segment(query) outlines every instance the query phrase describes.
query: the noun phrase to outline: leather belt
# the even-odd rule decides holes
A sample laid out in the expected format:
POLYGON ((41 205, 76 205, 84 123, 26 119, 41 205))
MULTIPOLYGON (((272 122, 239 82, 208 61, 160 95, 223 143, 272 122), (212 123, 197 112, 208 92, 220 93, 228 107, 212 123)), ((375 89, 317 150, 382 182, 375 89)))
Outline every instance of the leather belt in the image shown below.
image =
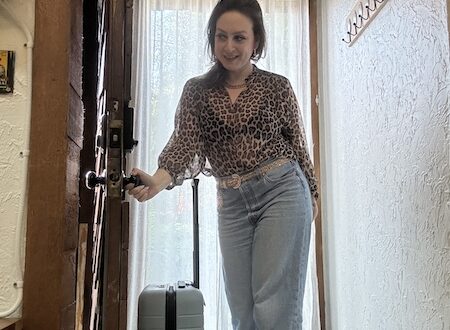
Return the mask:
POLYGON ((257 168, 250 172, 243 174, 233 174, 230 176, 219 178, 217 178, 217 183, 219 188, 225 189, 230 188, 238 189, 242 183, 251 179, 259 175, 264 175, 266 174, 275 168, 279 167, 289 162, 291 160, 286 158, 280 158, 282 159, 277 159, 271 162, 261 166, 257 168))

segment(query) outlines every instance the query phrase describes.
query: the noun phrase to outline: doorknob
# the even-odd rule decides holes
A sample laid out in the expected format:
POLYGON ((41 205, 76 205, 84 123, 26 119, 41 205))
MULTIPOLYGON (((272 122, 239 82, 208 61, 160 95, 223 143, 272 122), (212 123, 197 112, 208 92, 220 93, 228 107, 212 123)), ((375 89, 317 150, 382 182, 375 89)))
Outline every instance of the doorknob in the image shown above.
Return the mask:
POLYGON ((125 186, 129 184, 134 184, 135 187, 142 185, 142 183, 139 177, 138 176, 130 175, 130 177, 124 177, 123 180, 123 186, 125 186))
POLYGON ((85 178, 85 184, 87 188, 93 190, 98 185, 104 185, 106 182, 106 178, 103 173, 103 176, 97 176, 96 172, 92 171, 90 171, 86 173, 85 178))
MULTIPOLYGON (((92 171, 90 171, 86 173, 85 178, 85 183, 87 188, 92 190, 96 188, 96 186, 101 185, 105 185, 106 183, 106 179, 105 172, 101 173, 103 174, 99 176, 97 176, 96 172, 92 171)), ((125 186, 129 184, 133 184, 136 186, 142 185, 140 178, 136 176, 131 175, 130 177, 123 176, 123 186, 125 186)))

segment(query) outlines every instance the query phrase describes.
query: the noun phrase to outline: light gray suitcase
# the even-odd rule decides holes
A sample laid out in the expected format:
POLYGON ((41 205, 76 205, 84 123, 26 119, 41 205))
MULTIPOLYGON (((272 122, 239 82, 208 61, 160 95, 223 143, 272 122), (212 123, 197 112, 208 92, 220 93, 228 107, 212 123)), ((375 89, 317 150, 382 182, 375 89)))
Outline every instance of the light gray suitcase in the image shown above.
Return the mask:
POLYGON ((194 205, 193 209, 194 247, 194 282, 179 281, 173 284, 155 285, 151 284, 146 287, 139 296, 138 307, 138 330, 204 330, 204 312, 203 314, 204 301, 203 295, 199 289, 199 250, 198 207, 198 179, 192 180, 193 194, 193 201, 194 205))

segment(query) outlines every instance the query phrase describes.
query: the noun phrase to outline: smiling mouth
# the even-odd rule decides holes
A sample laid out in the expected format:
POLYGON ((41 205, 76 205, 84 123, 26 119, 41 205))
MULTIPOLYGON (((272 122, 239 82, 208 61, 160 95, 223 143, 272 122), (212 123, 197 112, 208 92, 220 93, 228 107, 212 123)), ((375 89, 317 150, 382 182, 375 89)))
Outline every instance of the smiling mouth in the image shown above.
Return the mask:
POLYGON ((224 56, 225 59, 229 61, 231 61, 239 57, 237 56, 230 57, 224 56))

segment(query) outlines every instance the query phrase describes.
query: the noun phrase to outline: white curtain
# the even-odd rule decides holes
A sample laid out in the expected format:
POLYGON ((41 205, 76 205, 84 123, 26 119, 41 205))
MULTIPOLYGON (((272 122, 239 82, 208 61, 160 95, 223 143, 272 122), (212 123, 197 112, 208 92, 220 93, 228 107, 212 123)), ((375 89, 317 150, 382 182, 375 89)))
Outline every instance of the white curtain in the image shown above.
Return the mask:
MULTIPOLYGON (((211 64, 206 52, 206 26, 210 13, 218 0, 135 0, 134 9, 133 66, 133 86, 135 114, 135 138, 140 142, 129 159, 129 168, 138 167, 152 173, 156 170, 158 156, 172 133, 175 111, 184 83, 191 77, 204 73, 211 64)), ((192 279, 192 195, 190 182, 185 182, 182 186, 162 192, 150 201, 142 204, 131 201, 128 307, 128 329, 133 330, 137 328, 137 300, 140 293, 147 284, 173 282, 182 279, 192 279)), ((309 122, 310 97, 309 76, 308 0, 260 0, 264 12, 268 43, 267 57, 257 62, 258 67, 288 76, 296 92, 304 113, 305 124, 309 122)), ((199 189, 200 203, 199 207, 200 223, 200 286, 205 298, 205 329, 227 330, 232 328, 221 276, 220 253, 218 243, 215 180, 201 175, 199 189)), ((304 307, 304 329, 319 329, 316 274, 313 231, 304 307)), ((305 129, 310 132, 309 125, 305 129)))

